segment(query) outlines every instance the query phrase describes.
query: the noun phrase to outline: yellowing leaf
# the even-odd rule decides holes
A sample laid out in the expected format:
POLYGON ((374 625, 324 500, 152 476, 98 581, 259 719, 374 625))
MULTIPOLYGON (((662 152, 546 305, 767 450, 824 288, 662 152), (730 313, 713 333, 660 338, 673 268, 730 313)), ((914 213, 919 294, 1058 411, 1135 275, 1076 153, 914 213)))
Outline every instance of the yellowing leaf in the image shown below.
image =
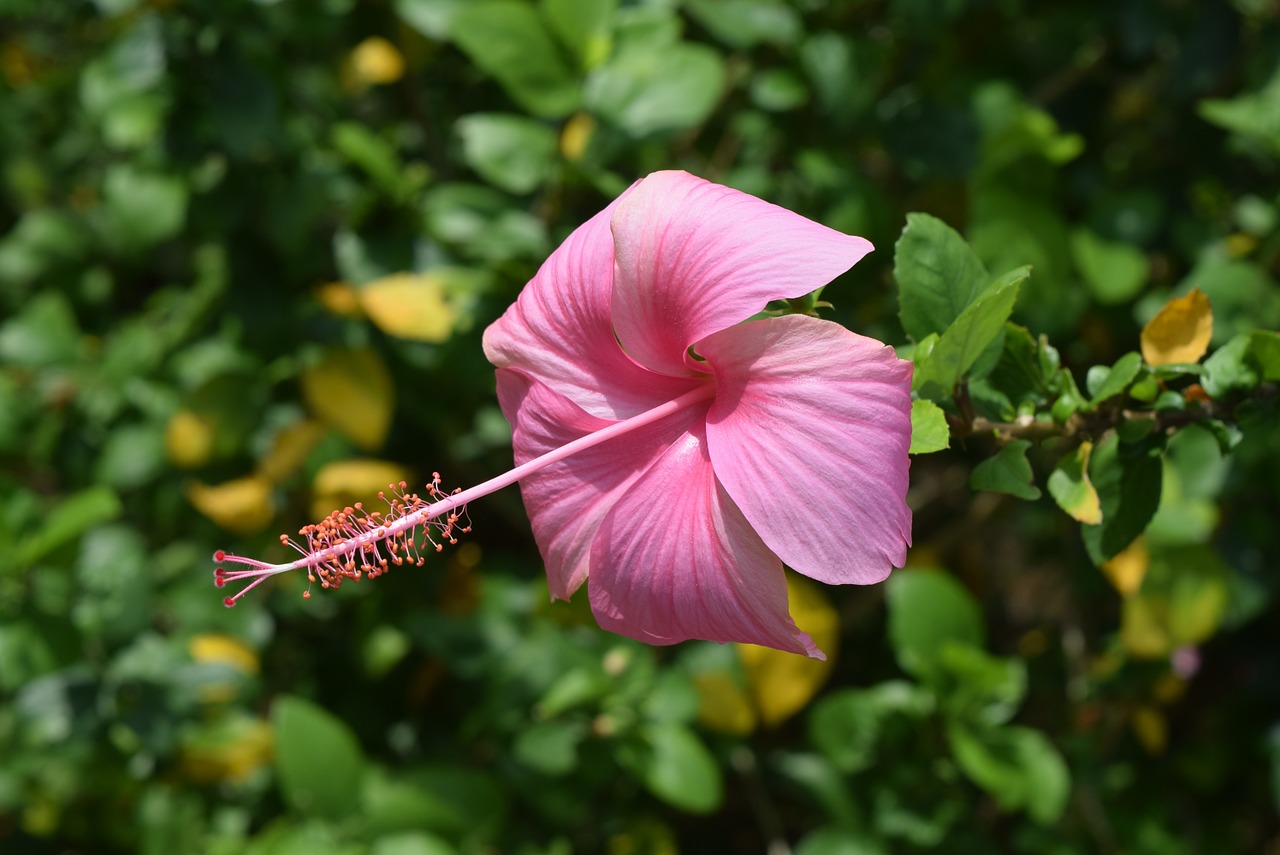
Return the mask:
POLYGON ((447 299, 442 278, 438 275, 430 273, 415 274, 399 273, 368 283, 359 290, 360 303, 372 322, 389 335, 410 340, 438 343, 449 338, 457 318, 457 311, 447 299))
POLYGON ((212 458, 216 436, 216 424, 209 417, 185 409, 177 412, 171 417, 166 427, 164 440, 167 455, 172 463, 181 468, 197 468, 206 464, 212 458))
MULTIPOLYGON (((820 661, 781 651, 752 645, 739 645, 739 652, 750 696, 762 722, 768 726, 775 726, 805 707, 827 679, 833 665, 833 660, 820 661)), ((832 657, 839 642, 838 614, 819 586, 803 577, 789 572, 787 582, 791 614, 800 628, 810 634, 816 645, 832 657)))
POLYGON ((197 510, 222 528, 232 533, 246 535, 260 532, 273 520, 275 509, 271 483, 258 476, 250 476, 210 486, 202 483, 191 483, 186 489, 187 498, 197 510))
MULTIPOLYGON (((387 461, 367 459, 350 459, 330 463, 324 466, 316 473, 313 483, 312 516, 316 519, 322 519, 335 509, 351 505, 358 501, 365 502, 370 510, 386 510, 375 504, 378 491, 386 491, 389 485, 409 480, 412 476, 405 466, 387 461)), ((411 484, 409 491, 418 491, 411 484)))
POLYGON ((267 722, 245 716, 222 718, 191 733, 185 738, 180 754, 180 766, 183 776, 194 781, 212 783, 225 780, 242 781, 259 768, 272 760, 274 752, 273 730, 267 722))
POLYGON ((1167 745, 1168 731, 1167 721, 1163 713, 1157 708, 1147 705, 1142 705, 1134 708, 1130 723, 1139 741, 1149 754, 1156 755, 1163 753, 1167 745))
POLYGON ((356 80, 367 85, 377 85, 393 83, 403 76, 405 68, 404 60, 397 48, 385 38, 376 36, 363 40, 351 53, 349 59, 351 70, 356 80))
POLYGON ((270 449, 257 465, 257 474, 272 482, 278 482, 299 469, 323 436, 326 429, 316 421, 304 420, 281 429, 275 436, 270 449))
POLYGON ((1119 593, 1126 597, 1138 591, 1147 572, 1150 562, 1150 557, 1145 538, 1140 535, 1125 549, 1100 566, 1104 574, 1119 593))
POLYGON ((1141 349, 1144 360, 1151 366, 1197 362, 1205 353, 1212 337, 1213 323, 1212 311, 1208 297, 1195 287, 1191 292, 1182 297, 1171 299, 1144 327, 1141 334, 1141 349))
POLYGON ((1088 465, 1093 443, 1083 441, 1072 454, 1064 455, 1049 478, 1047 484, 1050 493, 1058 504, 1069 516, 1082 523, 1095 525, 1101 523, 1102 515, 1099 497, 1088 475, 1088 465))
POLYGON ((394 391, 390 375, 377 353, 369 349, 341 349, 328 351, 319 363, 305 370, 300 377, 304 397, 310 409, 323 420, 362 447, 371 449, 381 446, 389 429, 394 403, 394 391))
POLYGON ((756 728, 757 716, 745 691, 730 674, 720 671, 707 671, 694 675, 693 684, 699 698, 698 718, 701 724, 710 730, 733 735, 747 735, 756 728))
POLYGON ((340 317, 359 317, 362 313, 358 295, 353 287, 346 282, 338 281, 321 284, 316 290, 314 295, 317 300, 330 313, 340 317))
POLYGON ((570 118, 565 124, 561 133, 559 144, 561 154, 567 160, 572 162, 580 160, 585 152, 595 130, 595 120, 591 115, 584 113, 579 113, 570 118))
POLYGON ((225 664, 246 674, 256 674, 259 669, 259 660, 256 653, 241 641, 233 636, 216 633, 198 635, 192 638, 188 645, 188 653, 195 662, 225 664))

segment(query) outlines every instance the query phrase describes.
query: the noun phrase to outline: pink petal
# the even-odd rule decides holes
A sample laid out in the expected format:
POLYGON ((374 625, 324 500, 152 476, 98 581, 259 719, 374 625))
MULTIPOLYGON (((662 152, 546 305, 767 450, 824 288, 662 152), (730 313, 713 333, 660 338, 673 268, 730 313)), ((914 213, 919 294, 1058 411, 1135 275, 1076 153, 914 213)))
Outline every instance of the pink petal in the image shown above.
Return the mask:
POLYGON ((551 385, 590 413, 611 419, 633 415, 675 396, 670 381, 635 364, 617 345, 610 316, 614 263, 609 221, 615 202, 574 231, 543 265, 505 314, 485 331, 483 343, 486 356, 496 367, 517 367, 538 380, 551 385))
POLYGON ((899 360, 891 348, 825 320, 792 315, 744 323, 706 338, 695 347, 714 370, 718 386, 707 424, 710 455, 718 477, 767 546, 796 571, 831 584, 866 584, 883 580, 894 566, 902 566, 910 539, 911 515, 905 501, 909 470, 911 362, 899 360))
POLYGON ((747 642, 825 658, 788 615, 786 585, 781 562, 767 549, 718 482, 711 466, 701 419, 676 441, 616 502, 599 529, 591 552, 590 600, 599 624, 605 629, 653 644, 670 644, 689 639, 747 642))
POLYGON ((612 216, 616 263, 613 291, 613 327, 625 350, 639 363, 664 374, 688 374, 696 366, 687 360, 687 348, 705 336, 731 326, 762 310, 770 300, 798 297, 818 289, 849 268, 873 248, 865 239, 843 234, 744 193, 704 181, 685 172, 653 172, 619 200, 612 216))
MULTIPOLYGON (((604 517, 617 500, 686 428, 692 420, 704 418, 704 409, 686 411, 581 452, 520 481, 524 503, 547 570, 549 587, 553 598, 568 599, 587 577, 590 565, 591 544, 604 517)), ((517 465, 613 423, 588 414, 568 399, 515 369, 497 370, 498 400, 513 429, 514 458, 517 465)))

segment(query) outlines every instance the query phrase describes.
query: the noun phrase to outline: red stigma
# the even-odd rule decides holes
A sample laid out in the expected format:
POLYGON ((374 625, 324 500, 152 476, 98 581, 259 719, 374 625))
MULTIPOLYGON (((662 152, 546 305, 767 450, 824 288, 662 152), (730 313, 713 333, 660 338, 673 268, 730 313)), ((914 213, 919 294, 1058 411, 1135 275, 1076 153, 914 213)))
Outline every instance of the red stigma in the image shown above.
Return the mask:
POLYGON ((223 601, 225 606, 229 608, 233 607, 236 602, 235 598, 231 596, 227 596, 223 601))
POLYGON ((216 550, 213 556, 213 560, 219 563, 224 561, 226 557, 226 554, 224 550, 216 550))

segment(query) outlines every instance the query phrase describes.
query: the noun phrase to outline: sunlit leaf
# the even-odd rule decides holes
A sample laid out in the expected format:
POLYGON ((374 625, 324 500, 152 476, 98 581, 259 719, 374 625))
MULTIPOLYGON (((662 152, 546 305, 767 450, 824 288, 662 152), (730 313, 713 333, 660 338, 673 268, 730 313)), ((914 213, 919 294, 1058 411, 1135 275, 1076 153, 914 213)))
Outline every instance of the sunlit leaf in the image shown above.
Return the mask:
POLYGON ((272 482, 278 482, 300 469, 304 462, 325 434, 325 428, 317 422, 309 420, 302 420, 283 428, 276 434, 266 455, 259 460, 256 469, 257 474, 272 482))
POLYGON ((397 48, 388 40, 379 36, 374 36, 361 41, 351 52, 348 59, 353 76, 360 82, 367 85, 382 85, 396 82, 403 76, 405 68, 404 60, 397 48))
POLYGON ((974 252, 959 233, 935 217, 920 212, 907 215, 907 224, 895 247, 894 275, 899 291, 900 317, 906 333, 918 341, 931 333, 943 333, 990 284, 990 276, 974 252))
POLYGON ((197 468, 206 464, 213 455, 217 426, 213 419, 206 414, 200 414, 184 409, 177 412, 172 416, 166 426, 164 438, 166 451, 170 461, 181 468, 197 468))
POLYGON ((402 273, 382 278, 364 285, 357 291, 360 304, 372 322, 389 335, 411 340, 437 343, 449 339, 458 316, 456 310, 447 298, 441 276, 428 272, 418 274, 402 273))
POLYGON ((323 420, 364 448, 373 449, 381 446, 389 429, 394 406, 394 390, 389 372, 378 354, 370 349, 336 349, 326 351, 320 362, 304 370, 300 378, 303 394, 309 408, 323 420))
POLYGON ((1171 299, 1144 327, 1141 334, 1141 347, 1144 360, 1151 366, 1198 362, 1205 353, 1213 336, 1213 314, 1208 297, 1197 287, 1186 295, 1171 299))
POLYGON ((449 12, 449 34, 473 63, 499 81, 510 96, 523 107, 535 115, 551 118, 566 116, 576 108, 580 99, 579 81, 533 5, 513 0, 473 0, 449 12))
MULTIPOLYGON (((320 468, 314 477, 312 485, 312 517, 322 519, 335 509, 352 505, 356 502, 365 502, 371 510, 386 511, 377 499, 377 494, 402 481, 408 482, 412 475, 404 465, 386 461, 366 459, 352 459, 331 462, 320 468)), ((411 485, 408 489, 412 492, 416 489, 411 485)))
POLYGON ((908 569, 895 572, 886 583, 886 595, 889 611, 889 637, 900 666, 909 673, 924 679, 933 679, 941 673, 940 649, 950 643, 980 647, 984 644, 984 628, 977 602, 961 584, 944 572, 930 569, 908 569))
POLYGON ((1087 441, 1081 443, 1074 451, 1062 457, 1048 479, 1047 484, 1049 492, 1062 510, 1077 521, 1088 524, 1097 524, 1101 522, 1101 507, 1097 493, 1088 477, 1088 463, 1093 445, 1087 441))
POLYGON ((623 763, 635 773, 653 795, 677 808, 693 813, 708 813, 716 809, 724 799, 723 781, 719 765, 704 743, 688 728, 675 722, 648 726, 641 733, 642 742, 620 757, 623 763))
POLYGON ((225 664, 246 674, 256 674, 259 670, 259 661, 257 653, 236 637, 217 633, 205 633, 193 637, 188 643, 188 653, 196 662, 225 664))
POLYGON ((1114 588, 1122 595, 1127 596, 1136 592, 1141 586, 1150 565, 1150 555, 1145 538, 1140 536, 1123 550, 1102 564, 1101 569, 1114 588))
POLYGON ((931 401, 920 399, 912 402, 911 416, 912 434, 909 453, 914 455, 932 453, 949 447, 950 433, 945 414, 939 406, 931 401))
POLYGON ((796 574, 788 573, 787 582, 790 612, 797 625, 811 636, 818 647, 828 654, 828 660, 821 661, 774 649, 745 644, 738 647, 749 695, 765 726, 775 726, 805 707, 829 677, 839 641, 839 616, 820 586, 796 574))
POLYGON ((1017 300, 1020 286, 1029 277, 1030 269, 1023 266, 999 277, 965 308, 942 334, 926 359, 917 359, 913 387, 927 397, 934 398, 949 394, 982 357, 989 355, 990 359, 982 362, 989 371, 999 357, 999 341, 1017 300))
POLYGON ((187 498, 197 510, 220 527, 234 534, 247 535, 264 530, 273 520, 275 513, 273 488, 270 482, 259 476, 249 476, 213 485, 196 482, 189 484, 186 489, 187 498))

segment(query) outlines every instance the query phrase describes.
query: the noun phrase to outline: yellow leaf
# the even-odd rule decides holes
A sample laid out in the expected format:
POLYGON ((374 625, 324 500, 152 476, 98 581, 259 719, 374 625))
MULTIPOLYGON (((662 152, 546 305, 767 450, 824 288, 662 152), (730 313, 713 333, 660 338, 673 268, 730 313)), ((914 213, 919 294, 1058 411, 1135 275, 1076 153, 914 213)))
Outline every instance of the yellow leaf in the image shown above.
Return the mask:
MULTIPOLYGON (((834 659, 820 661, 781 651, 753 645, 739 645, 739 653, 747 683, 748 692, 762 722, 767 726, 775 726, 805 707, 829 677, 834 659)), ((838 614, 818 585, 793 573, 788 573, 787 584, 791 614, 800 628, 810 634, 817 646, 833 657, 839 641, 838 614)))
POLYGON ((1093 443, 1083 441, 1074 452, 1063 457, 1049 479, 1048 485, 1050 493, 1064 511, 1074 519, 1082 523, 1096 525, 1102 521, 1100 499, 1088 475, 1088 466, 1093 443))
POLYGON ((194 781, 213 783, 220 781, 243 781, 259 768, 272 761, 274 750, 273 732, 268 722, 242 715, 221 718, 186 734, 180 753, 180 768, 185 777, 194 781))
MULTIPOLYGON (((314 519, 322 519, 333 510, 351 505, 358 501, 366 503, 369 510, 385 510, 377 504, 377 492, 387 490, 388 485, 410 480, 412 476, 405 466, 387 461, 367 459, 350 459, 330 463, 322 467, 316 474, 313 480, 312 514, 314 519)), ((419 491, 411 484, 410 491, 419 491)))
POLYGON ((368 85, 377 85, 394 83, 403 76, 405 68, 403 57, 394 45, 383 37, 375 36, 364 40, 352 50, 349 60, 352 73, 359 82, 368 85))
POLYGON ((1139 741, 1149 754, 1156 755, 1163 753, 1167 745, 1168 730, 1166 718, 1161 711, 1154 707, 1147 705, 1140 705, 1133 710, 1130 723, 1139 741))
POLYGON ((693 684, 699 698, 698 716, 700 724, 711 730, 732 735, 747 735, 756 728, 757 716, 745 691, 730 674, 719 671, 708 671, 694 674, 693 684))
POLYGON ((323 420, 362 447, 371 449, 381 446, 389 429, 394 403, 394 391, 390 375, 377 353, 369 349, 341 349, 328 351, 319 363, 305 370, 300 379, 304 397, 310 409, 323 420))
POLYGON ((250 476, 210 486, 197 482, 188 485, 186 489, 187 498, 197 510, 222 528, 232 533, 245 535, 260 532, 272 521, 275 510, 271 483, 258 476, 250 476))
POLYGON ((360 303, 372 322, 389 335, 410 340, 438 343, 448 339, 457 319, 457 311, 447 298, 442 277, 432 273, 398 273, 366 284, 358 292, 360 303))
POLYGON ((1140 536, 1121 552, 1102 564, 1101 569, 1116 590, 1122 595, 1127 597, 1139 590, 1150 564, 1150 556, 1144 536, 1140 536))
POLYGON ((565 124, 561 133, 559 144, 561 154, 567 160, 572 162, 580 160, 587 148, 594 133, 595 127, 595 121, 591 115, 584 113, 579 113, 570 118, 565 124))
POLYGON ((1165 610, 1159 602, 1140 596, 1130 596, 1123 601, 1120 637, 1122 646, 1129 655, 1138 659, 1159 659, 1168 657, 1175 645, 1168 631, 1165 610))
POLYGON ((170 418, 165 431, 165 446, 168 457, 173 464, 181 468, 197 468, 206 464, 213 456, 217 427, 213 420, 207 416, 183 409, 177 412, 170 418))
POLYGON ((317 300, 330 313, 340 317, 360 317, 362 313, 358 295, 353 287, 345 281, 323 283, 315 290, 314 295, 317 300))
POLYGON ((227 665, 246 674, 256 674, 259 669, 259 659, 254 651, 237 638, 225 634, 210 633, 198 635, 192 638, 188 645, 188 653, 194 661, 204 663, 217 663, 227 665))
POLYGON ((1182 297, 1171 299, 1144 327, 1141 334, 1141 349, 1144 360, 1151 366, 1197 362, 1205 353, 1212 337, 1213 323, 1212 311, 1208 297, 1195 287, 1191 292, 1182 297))
POLYGON ((316 421, 304 420, 282 428, 274 437, 271 448, 259 462, 256 468, 257 474, 272 482, 277 483, 299 469, 307 457, 324 436, 325 428, 316 421))

